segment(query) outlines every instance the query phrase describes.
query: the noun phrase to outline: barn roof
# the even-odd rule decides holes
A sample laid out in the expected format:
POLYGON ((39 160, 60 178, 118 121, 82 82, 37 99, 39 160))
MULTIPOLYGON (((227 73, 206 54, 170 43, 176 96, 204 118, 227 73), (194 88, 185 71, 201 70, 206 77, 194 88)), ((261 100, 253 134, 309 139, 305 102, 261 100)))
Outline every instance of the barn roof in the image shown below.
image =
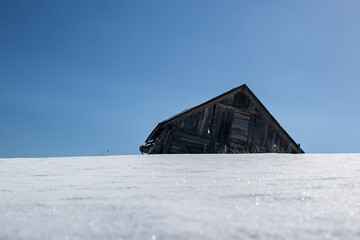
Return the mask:
POLYGON ((230 95, 234 94, 236 92, 245 91, 251 95, 257 105, 257 107, 273 121, 279 128, 281 132, 293 142, 293 144, 297 145, 297 144, 290 136, 281 126, 277 121, 260 101, 255 95, 248 87, 246 84, 244 84, 240 86, 232 89, 197 106, 185 110, 161 122, 159 122, 155 129, 151 132, 149 136, 146 140, 146 142, 148 142, 157 137, 161 132, 169 123, 177 120, 187 115, 191 114, 204 108, 211 104, 216 103, 214 102, 219 102, 224 99, 230 95))

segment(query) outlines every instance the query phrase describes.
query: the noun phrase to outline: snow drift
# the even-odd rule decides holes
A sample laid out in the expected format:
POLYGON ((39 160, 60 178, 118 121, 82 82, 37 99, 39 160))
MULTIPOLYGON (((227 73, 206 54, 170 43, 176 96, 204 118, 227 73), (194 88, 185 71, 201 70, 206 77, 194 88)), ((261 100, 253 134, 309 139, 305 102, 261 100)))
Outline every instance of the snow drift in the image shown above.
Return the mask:
POLYGON ((240 155, 160 155, 83 157, 16 159, 0 159, 0 239, 177 239, 360 239, 360 154, 303 154, 299 155, 279 154, 242 154, 240 155))

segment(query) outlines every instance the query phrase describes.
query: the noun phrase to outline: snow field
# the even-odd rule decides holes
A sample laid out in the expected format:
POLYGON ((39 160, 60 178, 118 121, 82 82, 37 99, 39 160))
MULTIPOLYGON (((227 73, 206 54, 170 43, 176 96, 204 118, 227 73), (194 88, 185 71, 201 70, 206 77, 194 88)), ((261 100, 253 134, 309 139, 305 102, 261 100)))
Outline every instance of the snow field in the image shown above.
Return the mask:
POLYGON ((48 158, 10 159, 0 159, 0 239, 159 239, 356 239, 360 239, 360 154, 240 154, 238 155, 158 155, 48 158))

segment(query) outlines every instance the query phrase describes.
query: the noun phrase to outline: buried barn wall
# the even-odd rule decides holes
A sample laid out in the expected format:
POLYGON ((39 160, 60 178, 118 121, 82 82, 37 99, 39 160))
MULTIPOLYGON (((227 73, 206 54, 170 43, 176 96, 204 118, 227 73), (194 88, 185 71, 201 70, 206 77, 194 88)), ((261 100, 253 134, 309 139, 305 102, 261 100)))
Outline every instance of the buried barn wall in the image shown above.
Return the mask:
POLYGON ((246 92, 247 88, 236 91, 208 103, 202 106, 201 105, 160 124, 156 139, 153 139, 146 150, 141 150, 142 152, 158 154, 161 153, 254 153, 267 152, 298 153, 302 151, 265 108, 250 90, 246 92))

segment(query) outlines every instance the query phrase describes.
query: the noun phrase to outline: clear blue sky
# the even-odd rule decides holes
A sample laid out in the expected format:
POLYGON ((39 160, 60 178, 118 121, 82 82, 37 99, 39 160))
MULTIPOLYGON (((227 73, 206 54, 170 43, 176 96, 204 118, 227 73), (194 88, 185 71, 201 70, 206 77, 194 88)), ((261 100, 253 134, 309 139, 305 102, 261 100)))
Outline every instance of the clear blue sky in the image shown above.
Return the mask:
POLYGON ((331 1, 174 1, 26 1, 1 0, 0 5, 0 157, 29 157, 95 155, 109 149, 111 154, 139 154, 138 148, 158 122, 240 85, 246 83, 295 141, 300 142, 305 152, 360 152, 359 136, 360 108, 360 1, 331 1))

